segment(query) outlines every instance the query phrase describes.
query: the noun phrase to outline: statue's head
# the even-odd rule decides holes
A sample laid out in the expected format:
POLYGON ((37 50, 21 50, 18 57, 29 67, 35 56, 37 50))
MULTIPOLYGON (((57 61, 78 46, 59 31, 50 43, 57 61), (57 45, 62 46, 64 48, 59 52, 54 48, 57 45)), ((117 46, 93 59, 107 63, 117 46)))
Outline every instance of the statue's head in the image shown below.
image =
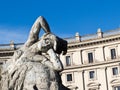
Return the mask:
POLYGON ((47 49, 53 48, 54 50, 57 54, 61 54, 61 52, 64 56, 67 52, 67 41, 62 39, 63 38, 60 38, 55 35, 51 33, 45 33, 41 38, 38 44, 39 49, 43 51, 43 52, 49 50, 47 49))
POLYGON ((67 52, 67 41, 64 40, 58 37, 51 33, 51 31, 47 22, 44 17, 40 17, 40 22, 41 20, 40 24, 42 28, 45 32, 45 33, 41 38, 41 39, 38 44, 38 46, 40 50, 45 51, 49 49, 49 48, 53 48, 54 50, 57 54, 62 54, 60 53, 66 54, 67 52))
POLYGON ((62 53, 64 56, 67 52, 67 44, 68 44, 66 40, 63 39, 56 36, 56 42, 55 40, 56 45, 54 45, 55 49, 55 52, 59 54, 62 53))

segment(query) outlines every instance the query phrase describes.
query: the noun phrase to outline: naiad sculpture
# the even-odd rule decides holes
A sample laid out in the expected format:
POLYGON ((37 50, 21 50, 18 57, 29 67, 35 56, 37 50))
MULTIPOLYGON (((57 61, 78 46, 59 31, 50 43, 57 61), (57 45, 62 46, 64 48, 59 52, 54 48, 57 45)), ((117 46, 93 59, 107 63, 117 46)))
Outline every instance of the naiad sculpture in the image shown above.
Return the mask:
POLYGON ((64 40, 58 37, 52 33, 47 22, 44 17, 41 16, 37 18, 30 31, 30 33, 28 39, 22 47, 16 51, 15 51, 13 56, 11 60, 8 60, 5 66, 7 66, 8 67, 3 67, 2 80, 2 90, 69 90, 69 89, 63 86, 61 80, 61 78, 59 72, 61 72, 63 70, 63 66, 60 60, 59 55, 62 54, 66 54, 67 50, 67 41, 64 40), (45 34, 40 37, 42 38, 39 38, 39 33, 41 29, 42 28, 45 32, 45 34))

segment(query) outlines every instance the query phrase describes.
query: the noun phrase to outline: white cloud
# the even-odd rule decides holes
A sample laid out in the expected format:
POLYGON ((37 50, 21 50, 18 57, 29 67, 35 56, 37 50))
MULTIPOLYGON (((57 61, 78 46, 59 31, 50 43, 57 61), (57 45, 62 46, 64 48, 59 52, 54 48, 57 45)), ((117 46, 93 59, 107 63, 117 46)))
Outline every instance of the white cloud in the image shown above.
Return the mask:
POLYGON ((5 28, 1 27, 0 28, 0 44, 6 44, 10 43, 11 39, 12 40, 16 43, 24 43, 27 39, 29 33, 27 32, 30 31, 26 28, 24 28, 22 27, 23 28, 18 27, 18 28, 4 27, 5 28))
MULTIPOLYGON (((15 27, 7 26, 1 27, 0 25, 0 44, 8 44, 11 42, 9 41, 14 41, 14 43, 23 43, 27 40, 30 30, 30 28, 28 27, 15 27)), ((72 34, 68 33, 70 34, 60 33, 55 32, 57 33, 52 32, 54 33, 54 34, 62 38, 70 37, 74 35, 72 34)), ((41 29, 40 33, 39 37, 40 36, 45 32, 42 30, 41 29)))

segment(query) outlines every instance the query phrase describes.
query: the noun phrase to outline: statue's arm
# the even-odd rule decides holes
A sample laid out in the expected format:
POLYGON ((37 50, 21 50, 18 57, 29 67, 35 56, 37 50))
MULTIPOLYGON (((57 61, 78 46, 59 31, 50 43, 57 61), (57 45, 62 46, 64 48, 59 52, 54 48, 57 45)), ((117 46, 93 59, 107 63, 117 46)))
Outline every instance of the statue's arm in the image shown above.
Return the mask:
POLYGON ((46 32, 44 33, 49 33, 50 31, 50 30, 49 26, 47 22, 44 18, 44 17, 41 16, 37 18, 30 31, 30 33, 28 39, 25 44, 25 46, 29 47, 30 46, 34 43, 38 41, 39 37, 39 33, 41 28, 46 32))
POLYGON ((63 66, 60 60, 60 59, 54 51, 53 49, 49 49, 47 52, 50 58, 50 61, 49 62, 45 62, 45 64, 52 68, 53 69, 57 71, 62 71, 63 70, 63 66), (50 62, 51 62, 51 63, 50 64, 50 62), (50 65, 51 65, 52 66, 50 66, 50 65))

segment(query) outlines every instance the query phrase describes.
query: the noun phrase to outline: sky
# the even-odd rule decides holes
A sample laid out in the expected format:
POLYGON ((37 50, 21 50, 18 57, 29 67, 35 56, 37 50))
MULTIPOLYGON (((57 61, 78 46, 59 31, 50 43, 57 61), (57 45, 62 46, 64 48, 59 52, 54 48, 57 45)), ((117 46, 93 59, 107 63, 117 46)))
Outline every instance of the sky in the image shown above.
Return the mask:
MULTIPOLYGON (((36 18, 40 16, 44 16, 49 24, 50 27, 52 32, 58 36, 63 38, 75 36, 76 31, 77 32, 82 36, 88 34, 92 34, 96 33, 98 28, 101 28, 103 32, 110 30, 113 30, 120 27, 120 0, 0 0, 0 44, 6 44, 10 43, 11 40, 15 42, 13 43, 23 43, 26 41, 29 34, 30 28, 31 30, 32 25, 36 19, 36 18)), ((43 34, 43 31, 41 29, 40 36, 43 34)))

